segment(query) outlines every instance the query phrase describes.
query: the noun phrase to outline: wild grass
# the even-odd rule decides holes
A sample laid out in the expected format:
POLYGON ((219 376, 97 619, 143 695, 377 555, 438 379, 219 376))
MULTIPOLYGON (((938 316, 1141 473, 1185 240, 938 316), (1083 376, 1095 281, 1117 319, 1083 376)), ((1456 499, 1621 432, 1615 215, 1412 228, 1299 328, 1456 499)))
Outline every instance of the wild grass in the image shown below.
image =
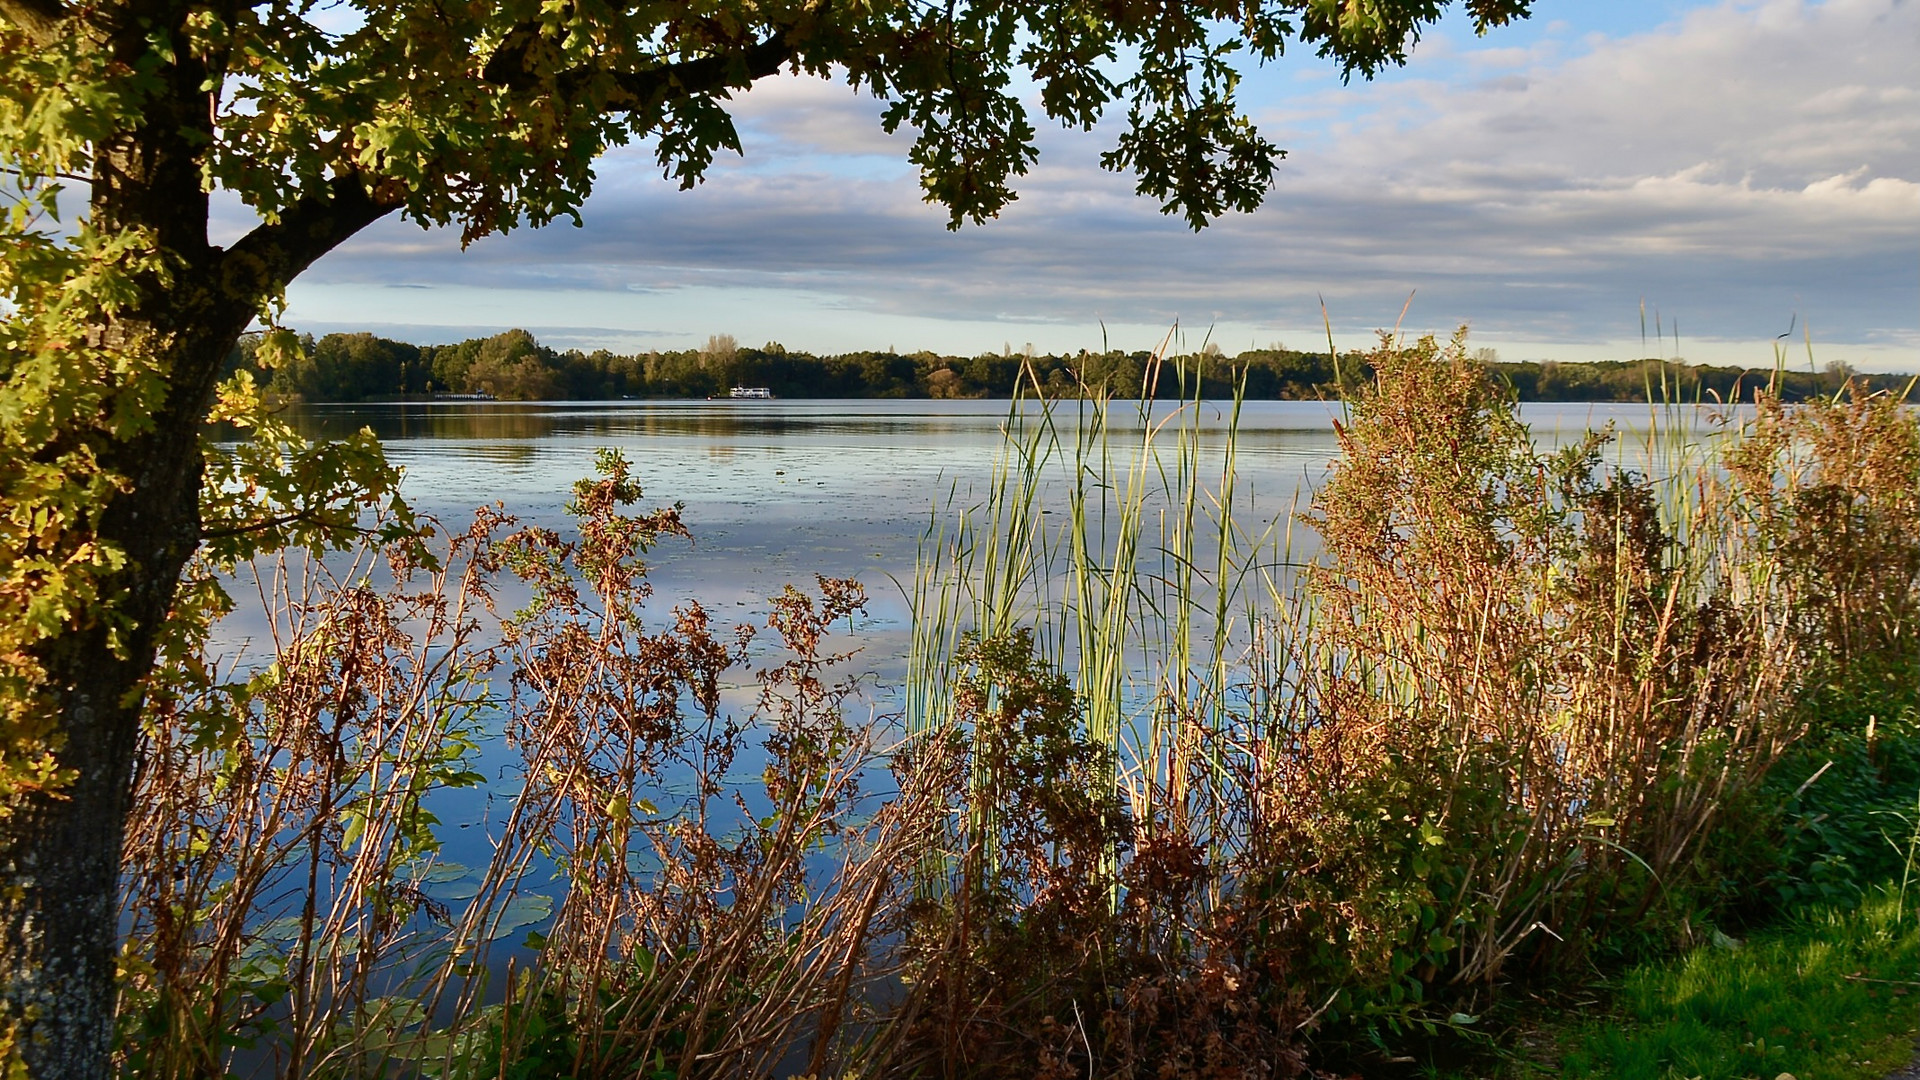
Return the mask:
POLYGON ((1618 987, 1610 1012, 1564 1035, 1555 1073, 1571 1077, 1605 1077, 1614 1080, 1666 1080, 1672 1076, 1719 1080, 1789 1073, 1803 1080, 1877 1080, 1912 1061, 1920 1016, 1920 926, 1894 890, 1876 890, 1857 907, 1820 907, 1743 942, 1725 937, 1678 960, 1637 969, 1618 987))
POLYGON ((369 544, 354 567, 297 558, 260 577, 276 631, 272 663, 240 673, 176 656, 155 685, 129 845, 122 1062, 129 1075, 760 1076, 1266 1077, 1381 1065, 1411 1036, 1469 1032, 1514 984, 1703 942, 1753 894, 1784 896, 1809 879, 1859 889, 1811 759, 1883 796, 1913 760, 1909 700, 1920 580, 1920 423, 1894 399, 1862 394, 1788 408, 1765 394, 1703 438, 1663 416, 1634 455, 1599 433, 1559 451, 1539 447, 1504 389, 1469 358, 1464 333, 1447 342, 1381 339, 1337 429, 1342 453, 1298 516, 1252 519, 1236 473, 1235 408, 1199 400, 1201 373, 1159 358, 1196 397, 1163 403, 1016 401, 1002 459, 979 498, 930 526, 910 593, 915 619, 900 722, 865 717, 832 629, 863 607, 857 584, 824 580, 773 605, 782 660, 757 672, 758 705, 737 714, 721 698, 755 628, 719 629, 699 605, 649 612, 645 553, 685 533, 675 510, 630 514, 640 492, 617 455, 578 488, 570 536, 484 511, 426 562, 403 544, 369 544), (491 857, 484 867, 448 866, 435 814, 450 792, 486 790, 491 857), (1318 551, 1296 560, 1295 526, 1317 534, 1318 551))

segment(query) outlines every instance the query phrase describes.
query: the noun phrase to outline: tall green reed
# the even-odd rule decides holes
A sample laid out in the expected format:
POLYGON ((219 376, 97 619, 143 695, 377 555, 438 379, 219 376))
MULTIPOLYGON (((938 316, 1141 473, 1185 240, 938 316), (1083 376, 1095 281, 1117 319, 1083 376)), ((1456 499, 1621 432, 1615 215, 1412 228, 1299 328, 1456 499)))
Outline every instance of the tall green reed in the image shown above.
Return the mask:
MULTIPOLYGON (((1801 729, 1792 705, 1808 653, 1845 644, 1838 627, 1809 631, 1800 592, 1818 575, 1754 522, 1805 500, 1811 475, 1786 467, 1801 453, 1841 466, 1841 438, 1792 426, 1764 394, 1759 414, 1710 414, 1667 393, 1635 446, 1602 431, 1552 451, 1521 423, 1509 398, 1467 359, 1464 333, 1450 342, 1384 340, 1365 360, 1339 432, 1342 453, 1307 518, 1325 549, 1302 576, 1292 574, 1292 519, 1245 525, 1234 495, 1236 409, 1221 434, 1218 481, 1203 463, 1199 400, 1144 406, 1124 445, 1105 400, 1083 405, 1069 434, 1050 405, 983 504, 983 520, 1023 522, 1019 535, 962 530, 974 548, 951 558, 1003 566, 997 546, 1021 551, 1022 578, 946 578, 993 620, 946 622, 965 607, 948 599, 915 609, 948 640, 1032 623, 1050 662, 1073 676, 1087 738, 1109 749, 1140 853, 1167 836, 1200 853, 1211 906, 1252 882, 1307 935, 1283 947, 1305 950, 1316 935, 1345 940, 1307 980, 1346 980, 1335 1013, 1410 1007, 1435 981, 1473 987, 1498 977, 1512 958, 1573 949, 1670 911, 1684 932, 1699 847, 1733 793, 1752 788, 1801 729), (1071 471, 1065 523, 1030 527, 1055 455, 1071 471)), ((1879 412, 1830 419, 1828 427, 1866 434, 1879 412)), ((1912 589, 1903 564, 1885 569, 1892 598, 1912 589)), ((1191 931, 1194 912, 1165 911, 1161 927, 1191 931)), ((1117 898, 1130 862, 1112 865, 1117 898)), ((1882 534, 1873 550, 1905 550, 1882 534)), ((1875 445, 1900 443, 1890 426, 1875 445)))
POLYGON ((1050 663, 1070 673, 1088 739, 1109 749, 1113 772, 1137 812, 1164 810, 1169 793, 1178 802, 1198 753, 1213 753, 1229 711, 1236 643, 1257 615, 1239 605, 1257 605, 1257 595, 1244 587, 1264 558, 1273 523, 1251 530, 1235 516, 1246 500, 1237 483, 1238 399, 1218 406, 1199 398, 1203 358, 1166 356, 1164 347, 1148 364, 1143 387, 1159 385, 1162 365, 1171 366, 1183 397, 1158 403, 1147 392, 1124 404, 1093 388, 1074 400, 1047 399, 1029 379, 1007 413, 1005 446, 977 503, 938 511, 924 540, 910 598, 915 620, 906 709, 910 734, 936 730, 944 719, 956 646, 966 636, 990 640, 1029 626, 1050 663), (1208 410, 1225 410, 1217 427, 1208 410))
POLYGON ((299 1075, 756 1075, 806 1061, 811 1075, 1272 1076, 1304 1071, 1307 1050, 1336 1057, 1471 1019, 1507 980, 1639 940, 1687 941, 1736 872, 1708 844, 1785 749, 1825 722, 1808 704, 1834 677, 1908 672, 1920 619, 1920 424, 1894 400, 1854 396, 1790 408, 1766 396, 1703 443, 1672 404, 1631 452, 1601 435, 1546 449, 1459 337, 1385 340, 1344 374, 1354 394, 1335 428, 1342 450, 1303 514, 1255 515, 1238 478, 1238 405, 1203 401, 1198 358, 1156 357, 1188 391, 1168 402, 1025 398, 1009 406, 1006 449, 983 490, 930 525, 909 594, 915 617, 903 733, 849 720, 823 634, 861 600, 847 581, 775 601, 787 662, 761 673, 760 706, 745 720, 721 715, 717 681, 743 654, 695 605, 645 621, 645 548, 681 531, 675 513, 623 514, 638 492, 617 456, 579 494, 578 540, 483 514, 438 572, 396 562, 388 591, 343 578, 281 601, 291 632, 259 680, 226 683, 194 656, 156 696, 127 868, 132 894, 124 1062, 139 1075, 203 1075, 235 1061, 234 1034, 272 1044, 299 1075), (469 721, 481 706, 503 713, 519 776, 469 904, 439 904, 427 789, 471 783, 469 721), (548 896, 554 921, 502 988, 486 950, 548 896), (261 928, 268 892, 292 896, 300 939, 283 945, 261 928), (725 780, 752 740, 765 752, 753 809, 725 780), (495 589, 510 581, 534 602, 513 615, 493 611, 495 589), (381 956, 417 961, 404 980, 381 982, 381 956), (1297 564, 1296 523, 1317 533, 1318 552, 1297 564), (686 769, 694 784, 663 795, 661 769, 686 769), (898 784, 876 801, 863 793, 884 768, 898 784))

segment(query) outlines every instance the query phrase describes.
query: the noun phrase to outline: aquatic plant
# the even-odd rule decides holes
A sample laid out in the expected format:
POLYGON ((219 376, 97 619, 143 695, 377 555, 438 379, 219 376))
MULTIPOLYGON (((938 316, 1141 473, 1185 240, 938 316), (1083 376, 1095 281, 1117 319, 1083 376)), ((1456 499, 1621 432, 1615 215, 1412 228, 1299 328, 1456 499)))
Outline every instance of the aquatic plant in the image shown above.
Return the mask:
POLYGON ((416 546, 371 535, 353 562, 288 554, 255 570, 273 633, 270 663, 234 668, 182 653, 152 687, 129 847, 121 1063, 130 1075, 740 1076, 759 1075, 1283 1076, 1390 1051, 1407 1033, 1468 1030, 1507 985, 1577 961, 1659 949, 1707 934, 1736 881, 1804 870, 1742 862, 1731 815, 1789 832, 1810 780, 1788 796, 1767 780, 1777 761, 1845 727, 1809 706, 1842 685, 1899 697, 1920 605, 1920 425, 1891 398, 1860 394, 1787 407, 1766 393, 1702 431, 1677 431, 1671 409, 1643 446, 1619 448, 1604 431, 1557 451, 1540 447, 1461 334, 1448 341, 1381 338, 1337 428, 1342 452, 1297 516, 1253 518, 1237 481, 1233 411, 1212 426, 1201 373, 1163 357, 1193 397, 1119 406, 1101 394, 1012 404, 1005 455, 977 500, 930 526, 909 595, 916 613, 901 717, 863 713, 850 652, 828 635, 865 603, 857 583, 825 580, 773 600, 780 659, 754 674, 752 702, 729 695, 753 629, 721 630, 698 604, 650 613, 645 555, 685 533, 676 508, 629 515, 640 492, 617 454, 577 488, 572 533, 525 527, 490 509, 423 562, 416 546), (492 834, 488 865, 456 868, 444 860, 436 812, 458 799, 492 834))

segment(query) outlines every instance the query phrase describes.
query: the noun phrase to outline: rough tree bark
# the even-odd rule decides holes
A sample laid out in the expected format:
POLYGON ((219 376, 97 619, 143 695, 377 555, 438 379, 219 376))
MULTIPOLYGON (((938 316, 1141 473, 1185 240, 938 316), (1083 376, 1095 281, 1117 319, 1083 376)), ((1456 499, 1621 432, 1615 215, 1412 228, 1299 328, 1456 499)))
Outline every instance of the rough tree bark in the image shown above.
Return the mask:
MULTIPOLYGON (((228 250, 208 244, 208 203, 197 149, 211 136, 205 66, 183 61, 167 71, 168 90, 151 101, 142 126, 100 150, 93 182, 92 217, 101 226, 147 229, 175 265, 167 279, 143 279, 139 303, 93 321, 92 345, 144 353, 168 373, 169 392, 146 434, 127 442, 78 432, 105 468, 128 481, 100 517, 95 539, 124 551, 127 562, 102 588, 133 626, 116 649, 102 620, 80 620, 39 648, 49 695, 64 734, 57 762, 75 778, 58 791, 30 796, 8 824, 0 849, 0 1018, 13 1017, 20 1054, 33 1080, 93 1080, 107 1075, 113 1022, 119 861, 145 680, 183 567, 200 542, 201 431, 224 360, 262 304, 309 264, 396 206, 373 198, 356 177, 345 176, 228 250)), ((125 45, 135 58, 146 45, 141 38, 125 45)))

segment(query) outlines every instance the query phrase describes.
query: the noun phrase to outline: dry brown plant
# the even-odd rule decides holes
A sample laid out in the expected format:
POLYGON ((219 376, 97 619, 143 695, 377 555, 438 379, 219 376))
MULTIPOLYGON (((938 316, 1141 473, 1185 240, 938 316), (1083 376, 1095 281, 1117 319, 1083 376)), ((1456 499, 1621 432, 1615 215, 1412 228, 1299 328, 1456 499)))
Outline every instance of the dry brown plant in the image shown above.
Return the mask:
MULTIPOLYGON (((173 656, 153 688, 128 845, 121 1066, 135 1076, 735 1077, 844 1076, 1243 1078, 1310 1075, 1309 1041, 1465 1024, 1509 982, 1587 954, 1622 933, 1685 943, 1718 881, 1707 841, 1810 724, 1806 695, 1837 673, 1904 669, 1920 615, 1920 422, 1896 399, 1857 394, 1790 407, 1765 394, 1702 441, 1650 442, 1638 470, 1609 461, 1605 432, 1558 451, 1541 450, 1460 337, 1381 343, 1338 431, 1342 454, 1304 519, 1325 543, 1299 588, 1245 614, 1245 654, 1185 639, 1232 623, 1225 586, 1210 611, 1185 577, 1136 607, 1132 573, 1079 565, 1081 609, 1110 619, 1079 638, 1108 668, 1077 690, 1007 602, 992 634, 916 627, 917 640, 948 643, 922 727, 873 716, 832 633, 866 604, 858 583, 826 579, 772 599, 779 660, 748 674, 753 627, 720 628, 697 602, 652 613, 645 558, 658 542, 686 536, 677 507, 630 516, 640 492, 618 454, 576 488, 573 532, 525 527, 490 509, 424 563, 415 545, 371 540, 351 559, 288 556, 255 570, 273 639, 265 663, 173 656), (435 812, 448 790, 490 784, 489 857, 449 900, 435 812), (1163 644, 1147 704, 1123 699, 1118 667, 1142 639, 1163 644)), ((1218 576, 1230 576, 1232 522, 1221 521, 1218 576)), ((210 620, 219 603, 203 588, 183 617, 210 620)), ((1199 548, 1183 533, 1175 561, 1193 568, 1199 548)))

